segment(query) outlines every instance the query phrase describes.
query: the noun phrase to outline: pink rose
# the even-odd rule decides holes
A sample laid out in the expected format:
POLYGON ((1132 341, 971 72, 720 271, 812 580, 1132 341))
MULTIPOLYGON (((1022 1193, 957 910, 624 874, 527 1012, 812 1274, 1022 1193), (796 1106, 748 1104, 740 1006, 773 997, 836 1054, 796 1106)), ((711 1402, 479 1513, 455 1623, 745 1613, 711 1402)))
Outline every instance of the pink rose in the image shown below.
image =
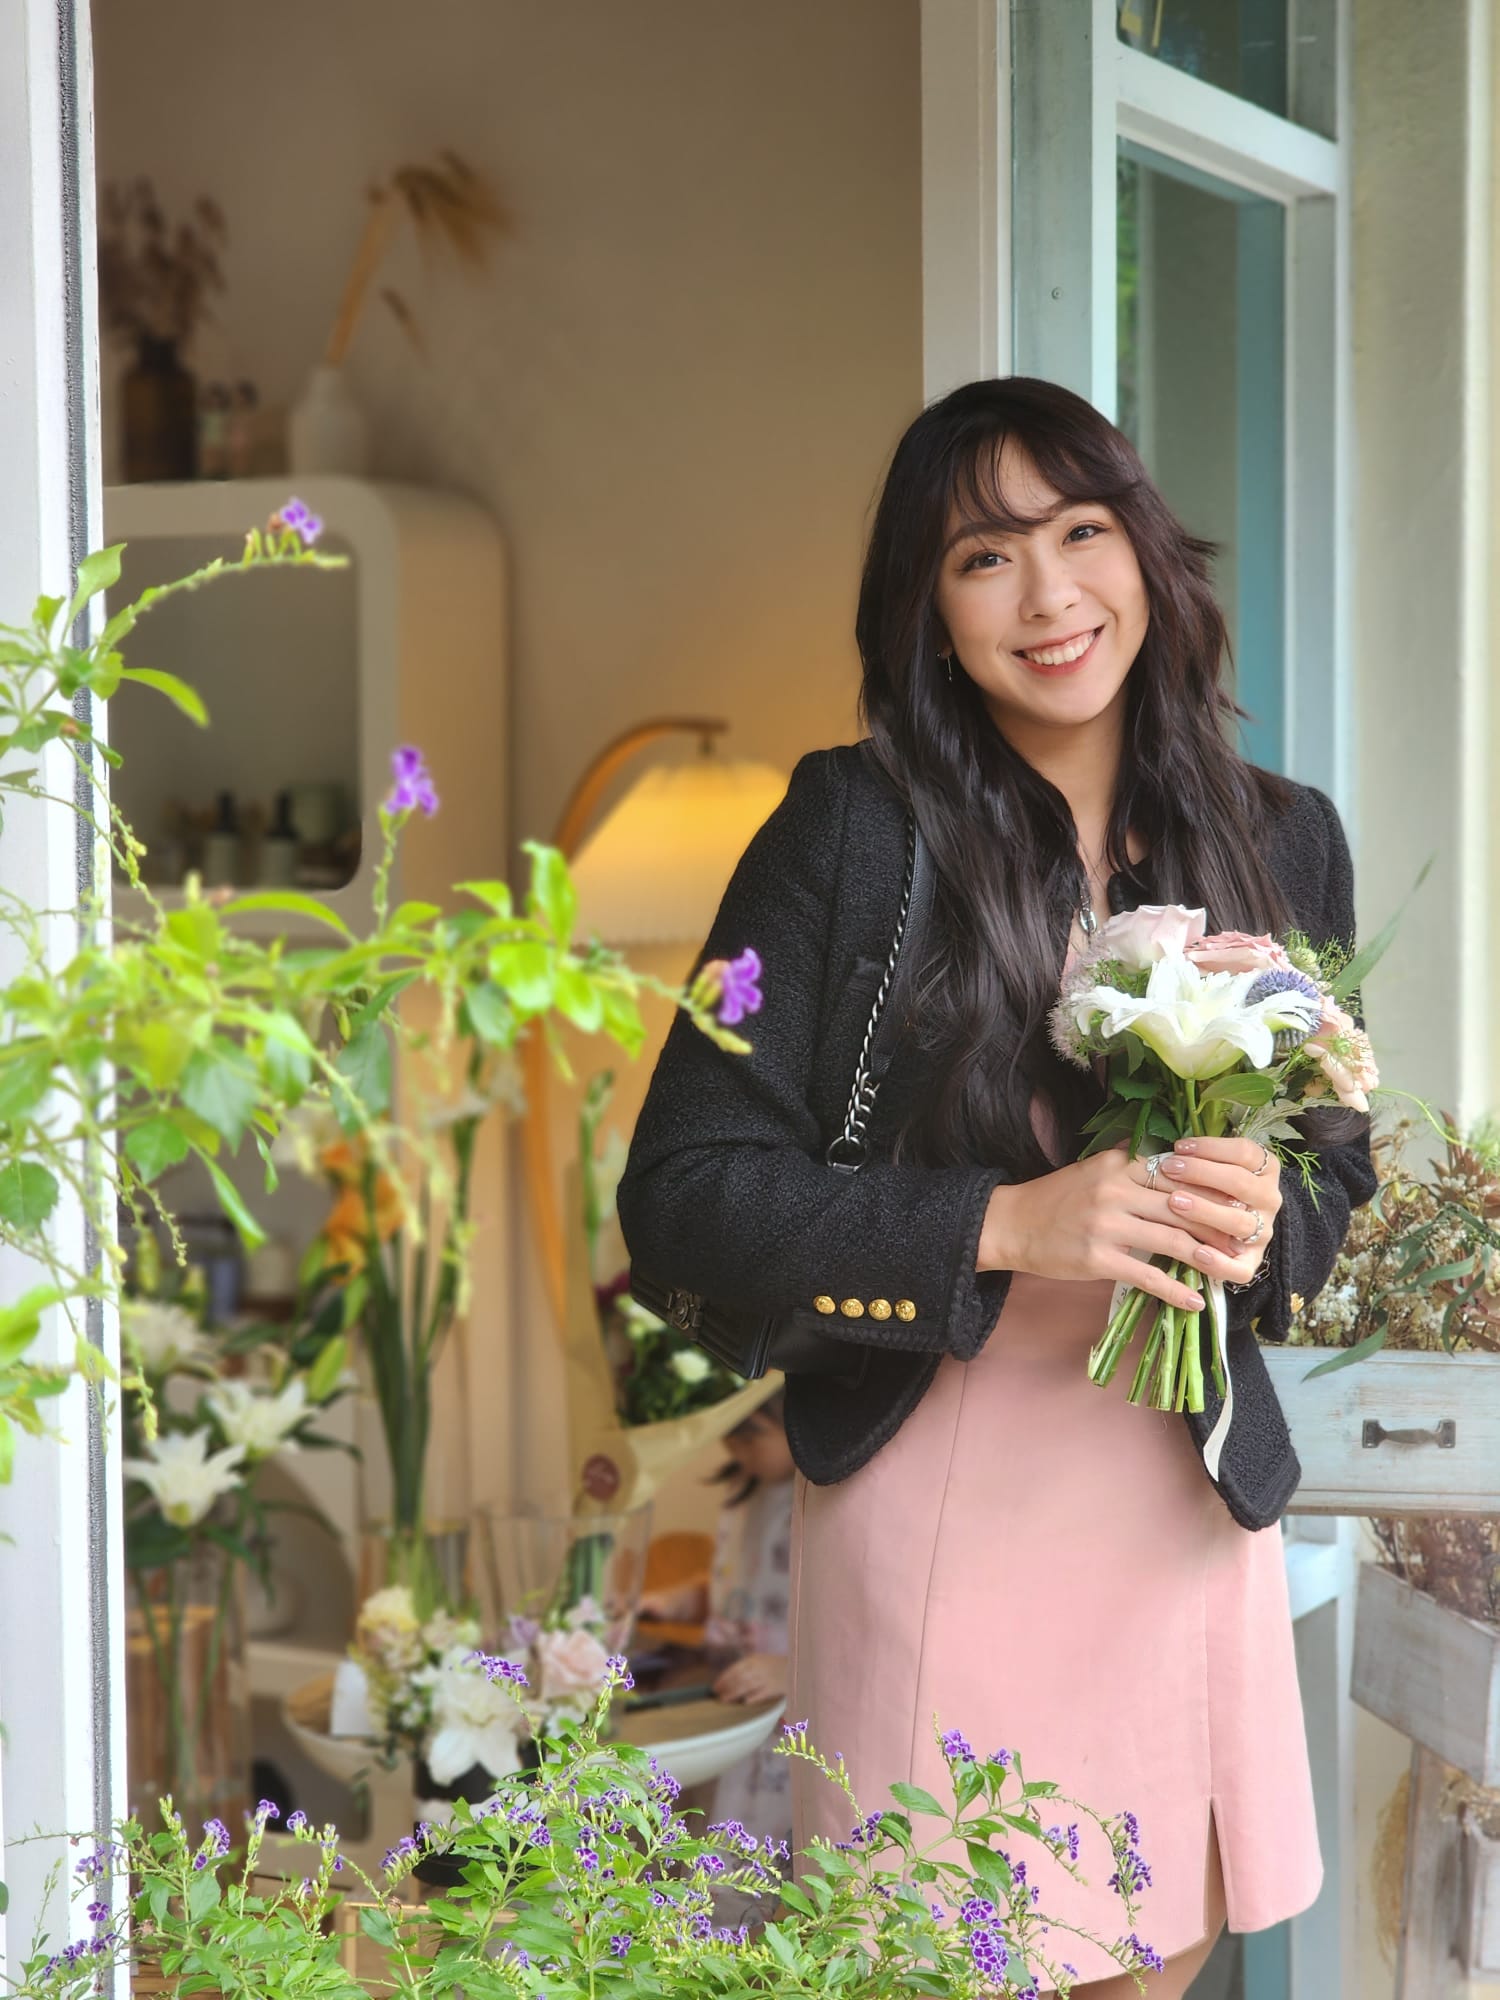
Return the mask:
POLYGON ((1328 996, 1324 996, 1322 1016, 1318 1029, 1305 1045, 1315 1056, 1338 1101, 1347 1107, 1363 1112, 1369 1111, 1368 1092, 1378 1086, 1379 1074, 1371 1042, 1349 1014, 1328 996))
POLYGON ((535 1644, 540 1674, 539 1698, 546 1703, 577 1694, 594 1695, 606 1679, 609 1657, 598 1638, 585 1629, 542 1631, 535 1644))
POLYGON ((1116 959, 1133 968, 1147 967, 1165 956, 1182 954, 1192 942, 1202 937, 1207 913, 1182 907, 1145 905, 1113 916, 1101 925, 1092 940, 1091 960, 1116 959))
POLYGON ((1284 948, 1269 935, 1253 936, 1235 931, 1229 931, 1202 938, 1186 947, 1184 955, 1203 973, 1240 973, 1290 969, 1291 962, 1284 948))

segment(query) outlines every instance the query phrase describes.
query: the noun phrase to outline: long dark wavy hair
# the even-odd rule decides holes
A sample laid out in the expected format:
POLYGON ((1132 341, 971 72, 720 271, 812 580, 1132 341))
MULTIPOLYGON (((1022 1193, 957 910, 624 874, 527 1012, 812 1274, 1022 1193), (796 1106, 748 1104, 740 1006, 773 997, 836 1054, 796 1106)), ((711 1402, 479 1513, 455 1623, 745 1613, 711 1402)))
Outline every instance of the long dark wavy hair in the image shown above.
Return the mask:
POLYGON ((897 1151, 932 1163, 989 1162, 1027 1179, 1057 1164, 1031 1129, 1030 1106, 1038 1093, 1055 1114, 1061 1158, 1077 1157, 1081 1125, 1100 1100, 1094 1080, 1056 1057, 1046 1021, 1057 994, 1068 930, 1083 884, 1073 819, 1066 798, 1005 741, 968 675, 937 660, 945 639, 934 601, 951 514, 1011 534, 1039 524, 1012 511, 999 484, 1000 446, 1011 440, 1066 501, 1107 504, 1129 537, 1145 583, 1150 622, 1127 679, 1123 754, 1107 832, 1106 861, 1132 891, 1125 902, 1182 902, 1206 908, 1209 930, 1283 931, 1289 914, 1263 855, 1266 819, 1288 796, 1284 781, 1243 761, 1229 740, 1239 710, 1226 684, 1230 656, 1225 621, 1208 579, 1214 545, 1191 535, 1172 513, 1128 439, 1083 398, 1045 380, 1017 377, 971 382, 931 405, 912 423, 897 447, 873 518, 855 629, 864 670, 860 709, 879 763, 915 811, 939 872, 932 945, 914 1009, 932 1080, 906 1118, 897 1151), (1131 829, 1145 842, 1146 860, 1134 871, 1126 850, 1131 829))

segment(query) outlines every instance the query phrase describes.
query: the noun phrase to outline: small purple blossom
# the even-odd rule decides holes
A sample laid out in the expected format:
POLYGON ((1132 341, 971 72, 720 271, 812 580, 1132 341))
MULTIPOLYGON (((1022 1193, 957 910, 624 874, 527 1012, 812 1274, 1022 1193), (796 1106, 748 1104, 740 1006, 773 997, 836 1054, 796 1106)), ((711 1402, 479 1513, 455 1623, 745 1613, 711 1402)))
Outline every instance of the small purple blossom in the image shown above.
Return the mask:
POLYGON ((612 1954, 622 1958, 627 1955, 633 1940, 633 1935, 627 1932, 612 1935, 609 1942, 609 1948, 612 1954))
POLYGON ((1158 1971, 1163 1970, 1163 1961, 1160 1955, 1149 1945, 1140 1940, 1136 1934, 1132 1932, 1118 1941, 1119 1946, 1131 1953, 1135 1962, 1143 1969, 1158 1971))
POLYGON ((279 1820, 281 1816, 281 1810, 278 1804, 268 1799, 262 1798, 257 1804, 255 1811, 255 1817, 264 1822, 271 1820, 279 1820))
POLYGON ((91 1922, 98 1923, 107 1922, 111 1915, 111 1908, 106 1902, 96 1901, 88 1904, 86 1913, 91 1922))
POLYGON ((323 531, 323 522, 298 498, 292 497, 278 509, 279 520, 284 527, 292 529, 298 534, 305 546, 311 546, 323 531))
POLYGON ((1001 1980, 1009 1963, 1009 1952, 998 1936, 988 1928, 980 1927, 972 1931, 968 1940, 968 1947, 976 1967, 982 1975, 992 1980, 1001 1980))
POLYGON ((231 1845, 231 1836, 223 1821, 215 1817, 205 1822, 203 1828, 203 1852, 206 1859, 210 1855, 221 1858, 229 1853, 231 1845))
POLYGON ((971 1745, 958 1729, 946 1731, 942 1738, 942 1755, 951 1762, 961 1761, 966 1762, 974 1762, 974 1753, 971 1745))
POLYGON ((1013 1753, 1005 1748, 1000 1748, 991 1752, 990 1757, 988 1761, 999 1766, 1002 1770, 1009 1771, 1013 1762, 1013 1753))
POLYGON ((524 1669, 518 1664, 502 1656, 493 1656, 477 1650, 466 1656, 466 1664, 477 1664, 487 1680, 493 1683, 504 1682, 519 1688, 527 1687, 529 1683, 524 1669))
POLYGON ((306 1812, 297 1809, 289 1817, 286 1823, 288 1831, 298 1836, 307 1829, 309 1824, 306 1812))
POLYGON ((393 788, 384 802, 385 811, 393 814, 418 810, 429 818, 438 811, 439 799, 421 751, 412 745, 398 747, 391 754, 393 788))
POLYGON ((721 989, 716 1017, 722 1026, 735 1026, 748 1014, 758 1012, 763 1004, 763 996, 758 985, 763 969, 761 959, 753 948, 747 948, 737 958, 720 962, 721 989))
POLYGON ((608 1672, 614 1684, 628 1691, 634 1690, 635 1685, 634 1678, 628 1667, 628 1662, 625 1655, 610 1655, 606 1663, 608 1672))
POLYGON ((783 1724, 781 1733, 785 1737, 797 1737, 805 1734, 809 1725, 807 1719, 797 1722, 787 1722, 783 1724))

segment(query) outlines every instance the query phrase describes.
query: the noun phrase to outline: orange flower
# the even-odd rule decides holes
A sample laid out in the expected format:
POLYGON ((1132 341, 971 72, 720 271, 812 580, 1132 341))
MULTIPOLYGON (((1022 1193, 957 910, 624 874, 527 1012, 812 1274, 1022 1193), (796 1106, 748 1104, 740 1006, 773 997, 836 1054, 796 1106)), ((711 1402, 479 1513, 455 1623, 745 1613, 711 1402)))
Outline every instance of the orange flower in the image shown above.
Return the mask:
POLYGON ((346 1265, 353 1274, 365 1267, 369 1237, 373 1232, 380 1242, 388 1241, 404 1224, 404 1203, 398 1186, 384 1173, 376 1173, 373 1231, 362 1188, 362 1161, 345 1141, 328 1148, 320 1157, 326 1171, 342 1187, 320 1233, 331 1264, 346 1265))

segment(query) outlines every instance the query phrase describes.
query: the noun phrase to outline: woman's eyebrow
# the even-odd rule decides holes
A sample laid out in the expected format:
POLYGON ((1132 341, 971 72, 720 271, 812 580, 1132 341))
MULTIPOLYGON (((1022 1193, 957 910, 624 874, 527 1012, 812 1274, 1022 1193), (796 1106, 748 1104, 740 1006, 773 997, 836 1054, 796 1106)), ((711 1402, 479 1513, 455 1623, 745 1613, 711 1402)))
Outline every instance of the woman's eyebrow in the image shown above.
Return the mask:
POLYGON ((1089 503, 1062 500, 1037 519, 1023 527, 1013 528, 1003 527, 992 519, 983 518, 966 521, 952 532, 945 543, 942 553, 945 557, 963 540, 984 535, 1009 536, 1029 534, 1070 512, 1086 508, 1089 503))

